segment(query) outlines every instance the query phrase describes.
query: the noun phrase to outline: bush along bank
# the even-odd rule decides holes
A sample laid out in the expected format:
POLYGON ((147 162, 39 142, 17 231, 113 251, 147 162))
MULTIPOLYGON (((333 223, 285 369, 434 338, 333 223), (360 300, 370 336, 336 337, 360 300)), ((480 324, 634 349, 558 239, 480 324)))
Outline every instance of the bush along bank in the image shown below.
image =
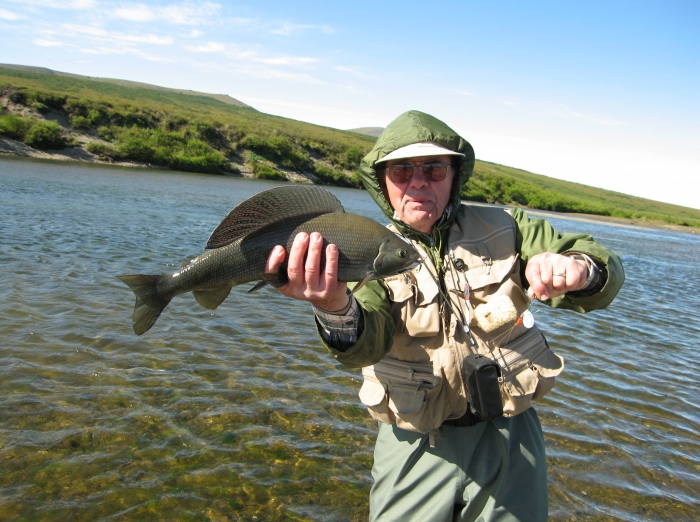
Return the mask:
POLYGON ((226 174, 239 173, 239 166, 246 165, 245 170, 259 179, 288 180, 286 173, 296 172, 322 183, 359 188, 359 162, 372 146, 348 145, 331 140, 323 141, 303 139, 262 128, 246 132, 232 124, 164 108, 103 100, 85 99, 34 89, 5 86, 0 88, 3 107, 0 113, 0 134, 40 150, 59 150, 69 146, 80 146, 74 135, 89 137, 85 149, 102 161, 116 162, 127 161, 191 172, 226 174), (54 121, 46 121, 45 115, 68 123, 63 127, 54 121))

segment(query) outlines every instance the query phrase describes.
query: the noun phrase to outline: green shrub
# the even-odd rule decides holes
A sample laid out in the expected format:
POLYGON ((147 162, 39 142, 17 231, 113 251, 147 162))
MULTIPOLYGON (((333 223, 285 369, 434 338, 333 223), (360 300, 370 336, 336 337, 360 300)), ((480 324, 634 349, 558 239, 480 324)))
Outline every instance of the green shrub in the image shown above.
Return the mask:
POLYGON ((28 145, 39 149, 48 150, 56 150, 64 148, 69 144, 64 136, 62 128, 55 122, 51 121, 46 121, 36 120, 27 133, 24 141, 28 145))
POLYGON ((196 120, 193 124, 196 137, 208 143, 212 146, 220 149, 228 147, 228 140, 226 135, 220 130, 221 124, 219 123, 210 124, 199 120, 196 120))
POLYGON ((86 147, 87 151, 103 159, 111 159, 115 160, 120 159, 119 153, 115 147, 101 143, 97 142, 89 142, 86 147))
POLYGON ((343 154, 341 162, 344 167, 348 169, 357 169, 366 153, 363 149, 358 146, 351 146, 343 154))
POLYGON ((13 103, 21 105, 26 105, 27 101, 26 93, 23 90, 19 89, 12 92, 8 95, 8 99, 13 103))
POLYGON ((316 164, 314 171, 315 175, 321 180, 333 185, 351 187, 356 186, 351 178, 341 171, 336 170, 321 164, 316 164))
POLYGON ((262 163, 254 162, 253 165, 253 171, 256 178, 261 179, 273 180, 282 181, 287 181, 287 178, 283 174, 266 164, 262 163))
POLYGON ((253 134, 248 134, 241 140, 240 145, 257 153, 268 159, 279 162, 282 167, 297 170, 302 170, 309 165, 310 159, 308 155, 305 151, 297 149, 287 136, 275 135, 266 138, 253 134))
POLYGON ((350 178, 353 185, 354 186, 358 188, 364 188, 364 186, 362 182, 362 175, 360 170, 359 169, 355 171, 354 171, 350 178))
POLYGON ((3 135, 15 140, 24 141, 27 133, 32 125, 30 120, 11 114, 0 115, 0 135, 3 135))
POLYGON ((110 126, 100 126, 97 130, 98 137, 106 141, 114 141, 118 132, 110 126))
POLYGON ((43 105, 51 109, 62 110, 65 103, 66 103, 67 97, 44 91, 38 91, 30 89, 26 91, 26 97, 29 102, 43 105))
POLYGON ((46 105, 40 102, 32 102, 31 104, 32 108, 41 114, 45 114, 49 112, 50 108, 46 105))
POLYGON ((76 129, 88 129, 92 127, 91 122, 88 118, 84 116, 77 115, 75 116, 69 116, 69 122, 70 126, 76 129))

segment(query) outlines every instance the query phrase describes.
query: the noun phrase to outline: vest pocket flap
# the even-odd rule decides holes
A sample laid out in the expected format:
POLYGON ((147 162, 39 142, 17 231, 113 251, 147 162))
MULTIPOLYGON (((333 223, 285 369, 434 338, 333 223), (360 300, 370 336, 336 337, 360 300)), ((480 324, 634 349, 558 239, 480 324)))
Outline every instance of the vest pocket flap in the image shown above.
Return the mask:
POLYGON ((419 384, 414 384, 403 382, 390 382, 388 385, 389 407, 398 415, 411 415, 417 413, 422 409, 426 394, 425 389, 421 389, 419 384))
POLYGON ((399 275, 383 279, 384 283, 388 288, 390 300, 394 302, 403 302, 413 297, 413 291, 408 277, 404 275, 399 275))
POLYGON ((505 280, 512 270, 517 259, 517 254, 503 259, 498 259, 492 260, 488 263, 475 266, 470 266, 466 273, 466 277, 472 290, 479 290, 489 285, 499 283, 505 280))
POLYGON ((412 299, 416 306, 423 306, 433 302, 438 294, 439 290, 428 268, 421 265, 412 272, 383 279, 384 283, 388 288, 391 301, 400 303, 412 299))
POLYGON ((386 391, 383 384, 381 383, 372 376, 365 374, 363 370, 364 381, 359 392, 359 397, 362 403, 367 406, 372 407, 379 405, 386 399, 386 391))
POLYGON ((548 349, 544 351, 532 360, 532 366, 541 378, 557 377, 564 369, 564 359, 560 356, 548 349))
POLYGON ((543 355, 543 352, 549 352, 545 339, 537 327, 534 327, 516 339, 510 342, 503 347, 495 349, 491 356, 499 363, 505 375, 518 371, 523 366, 543 355))
POLYGON ((504 414, 509 415, 513 415, 521 412, 529 406, 529 402, 537 387, 538 383, 538 374, 529 368, 526 368, 521 371, 510 376, 504 383, 506 394, 504 405, 504 414))
POLYGON ((433 374, 433 367, 432 362, 412 362, 386 357, 373 366, 363 368, 363 375, 369 375, 383 382, 404 382, 411 383, 413 387, 420 385, 423 387, 433 387, 439 384, 441 378, 433 374))

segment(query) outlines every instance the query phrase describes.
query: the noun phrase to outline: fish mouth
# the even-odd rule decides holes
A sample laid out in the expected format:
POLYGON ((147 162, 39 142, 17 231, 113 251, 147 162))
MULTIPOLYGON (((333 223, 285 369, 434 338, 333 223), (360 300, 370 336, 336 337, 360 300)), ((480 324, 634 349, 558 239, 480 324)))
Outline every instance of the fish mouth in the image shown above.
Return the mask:
POLYGON ((401 274, 412 271, 413 270, 418 266, 423 263, 423 259, 416 259, 410 265, 403 269, 397 273, 401 274))

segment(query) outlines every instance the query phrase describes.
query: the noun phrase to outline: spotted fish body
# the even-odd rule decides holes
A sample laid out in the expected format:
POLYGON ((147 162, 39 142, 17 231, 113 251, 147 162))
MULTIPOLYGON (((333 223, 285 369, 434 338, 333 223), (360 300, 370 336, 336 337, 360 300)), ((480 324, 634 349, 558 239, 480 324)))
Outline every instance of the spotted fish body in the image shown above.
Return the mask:
POLYGON ((333 243, 339 248, 339 280, 347 282, 383 278, 412 269, 419 261, 419 255, 409 243, 371 219, 344 212, 342 206, 332 194, 319 187, 292 186, 275 188, 260 193, 245 201, 233 209, 212 234, 207 244, 211 250, 196 258, 181 270, 168 275, 133 275, 117 276, 136 293, 136 304, 134 312, 134 331, 140 335, 151 327, 172 298, 182 293, 193 292, 198 302, 206 308, 215 309, 225 300, 233 286, 253 281, 276 279, 280 285, 286 282, 286 263, 277 275, 265 274, 265 265, 271 251, 276 245, 283 245, 289 250, 296 235, 300 232, 318 232, 323 236, 325 244, 333 243))

